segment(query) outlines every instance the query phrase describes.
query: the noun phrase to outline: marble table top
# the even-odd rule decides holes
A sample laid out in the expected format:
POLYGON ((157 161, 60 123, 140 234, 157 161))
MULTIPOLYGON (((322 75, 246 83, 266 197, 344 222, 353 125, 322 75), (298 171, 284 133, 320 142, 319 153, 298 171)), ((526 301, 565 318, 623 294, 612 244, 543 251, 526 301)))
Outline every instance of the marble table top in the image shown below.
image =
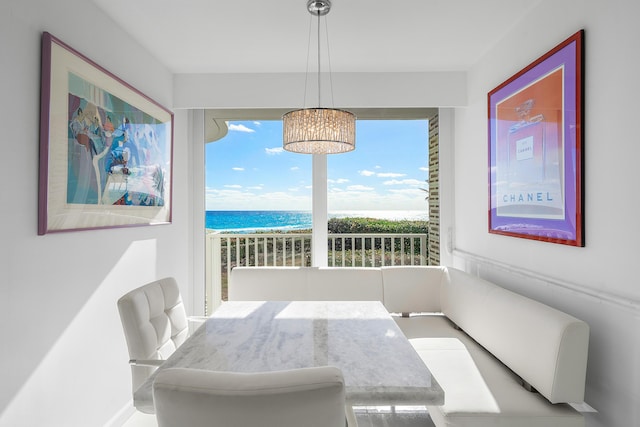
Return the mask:
MULTIPOLYGON (((397 325, 380 302, 326 301, 263 302, 247 301, 233 301, 224 303, 158 370, 174 367, 185 367, 198 369, 243 372, 270 371, 329 365, 338 367, 343 371, 347 404, 352 405, 440 405, 444 403, 444 392, 397 325)), ((134 393, 134 405, 143 412, 153 412, 152 385, 155 373, 134 393)))

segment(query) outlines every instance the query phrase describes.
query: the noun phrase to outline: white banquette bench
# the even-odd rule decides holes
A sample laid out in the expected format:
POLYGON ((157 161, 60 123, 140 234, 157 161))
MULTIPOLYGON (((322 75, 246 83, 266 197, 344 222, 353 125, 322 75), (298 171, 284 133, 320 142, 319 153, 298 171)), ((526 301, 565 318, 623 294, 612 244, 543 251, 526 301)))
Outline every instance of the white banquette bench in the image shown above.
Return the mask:
POLYGON ((369 268, 347 267, 236 267, 231 272, 229 284, 229 300, 377 300, 382 302, 390 313, 403 314, 394 318, 445 392, 445 405, 427 408, 436 426, 464 427, 507 426, 545 427, 584 426, 584 417, 568 403, 583 403, 588 347, 589 329, 586 323, 560 311, 454 268, 418 266, 369 268))

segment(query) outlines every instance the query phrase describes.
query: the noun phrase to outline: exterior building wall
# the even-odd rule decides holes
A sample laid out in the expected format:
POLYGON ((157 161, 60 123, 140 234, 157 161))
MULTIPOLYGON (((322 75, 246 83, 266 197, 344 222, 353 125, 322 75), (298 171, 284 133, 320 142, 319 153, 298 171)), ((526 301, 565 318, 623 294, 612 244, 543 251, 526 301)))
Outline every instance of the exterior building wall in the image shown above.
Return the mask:
POLYGON ((437 114, 429 119, 429 205, 429 265, 440 265, 440 180, 439 143, 439 115, 437 114))

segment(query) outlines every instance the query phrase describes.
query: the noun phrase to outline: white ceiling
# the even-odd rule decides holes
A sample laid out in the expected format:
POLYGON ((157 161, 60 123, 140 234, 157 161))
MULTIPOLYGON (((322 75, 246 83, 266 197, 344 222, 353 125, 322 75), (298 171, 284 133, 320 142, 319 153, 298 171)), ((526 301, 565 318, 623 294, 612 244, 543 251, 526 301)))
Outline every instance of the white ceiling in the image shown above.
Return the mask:
MULTIPOLYGON (((306 0, 92 0, 174 73, 229 73, 304 72, 307 67, 309 32, 315 35, 316 22, 306 9, 306 0)), ((392 0, 385 2, 378 0, 332 0, 333 8, 327 17, 331 72, 407 72, 465 70, 478 61, 487 50, 504 36, 539 0, 392 0)), ((324 38, 321 49, 326 49, 324 38)))

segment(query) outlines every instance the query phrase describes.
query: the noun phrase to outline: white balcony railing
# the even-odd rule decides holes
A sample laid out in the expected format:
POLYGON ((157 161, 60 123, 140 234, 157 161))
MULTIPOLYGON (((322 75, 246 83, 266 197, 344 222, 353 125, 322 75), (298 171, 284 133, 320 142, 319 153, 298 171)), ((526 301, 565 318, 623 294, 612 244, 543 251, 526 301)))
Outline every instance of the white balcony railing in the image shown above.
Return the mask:
MULTIPOLYGON (((310 266, 312 257, 312 234, 282 233, 237 234, 208 233, 206 240, 206 295, 207 312, 211 312, 217 305, 216 301, 226 300, 227 279, 232 268, 239 265, 246 266, 310 266)), ((373 267, 391 265, 424 265, 428 264, 427 234, 362 234, 343 233, 328 235, 328 265, 340 267, 350 266, 373 267)))

